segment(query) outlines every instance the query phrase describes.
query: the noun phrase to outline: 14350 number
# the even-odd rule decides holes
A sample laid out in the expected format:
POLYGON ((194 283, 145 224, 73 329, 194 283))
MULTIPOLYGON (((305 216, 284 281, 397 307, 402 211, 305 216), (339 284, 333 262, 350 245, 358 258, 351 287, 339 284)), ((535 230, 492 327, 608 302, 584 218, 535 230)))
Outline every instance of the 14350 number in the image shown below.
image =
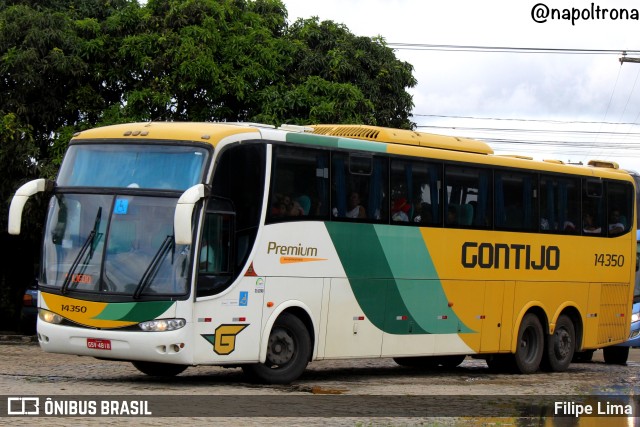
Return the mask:
POLYGON ((602 254, 594 254, 595 258, 594 265, 604 267, 623 267, 625 260, 624 255, 620 254, 602 254))

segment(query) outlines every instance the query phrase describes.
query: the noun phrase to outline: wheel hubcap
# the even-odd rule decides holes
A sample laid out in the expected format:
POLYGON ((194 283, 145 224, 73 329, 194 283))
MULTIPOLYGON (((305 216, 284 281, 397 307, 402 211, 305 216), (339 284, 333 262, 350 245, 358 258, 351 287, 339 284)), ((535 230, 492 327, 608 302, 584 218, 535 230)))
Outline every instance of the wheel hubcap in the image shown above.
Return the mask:
POLYGON ((283 365, 289 362, 293 357, 295 350, 295 344, 293 338, 285 331, 281 329, 273 331, 269 339, 269 343, 267 357, 267 361, 274 365, 283 365))
POLYGON ((559 359, 563 359, 569 356, 571 345, 571 340, 566 330, 562 329, 557 331, 555 335, 556 336, 555 343, 555 352, 559 359))

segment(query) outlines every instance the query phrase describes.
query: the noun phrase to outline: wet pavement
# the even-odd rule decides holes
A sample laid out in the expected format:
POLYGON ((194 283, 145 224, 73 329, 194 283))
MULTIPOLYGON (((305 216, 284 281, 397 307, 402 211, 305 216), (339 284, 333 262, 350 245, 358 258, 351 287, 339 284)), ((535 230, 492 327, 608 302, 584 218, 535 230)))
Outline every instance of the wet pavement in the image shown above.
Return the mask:
MULTIPOLYGON (((190 368, 175 378, 148 377, 138 372, 130 363, 101 360, 85 357, 44 353, 33 340, 26 338, 3 339, 0 333, 0 387, 8 395, 60 396, 65 395, 110 396, 175 396, 175 408, 180 414, 209 415, 206 397, 218 396, 210 410, 214 413, 216 405, 223 418, 184 416, 180 418, 136 418, 135 425, 181 424, 186 425, 203 425, 214 419, 216 425, 472 425, 599 425, 600 419, 587 417, 554 418, 548 412, 525 416, 486 416, 484 409, 514 402, 531 402, 545 398, 566 401, 565 412, 586 399, 604 405, 615 398, 640 396, 640 349, 632 349, 626 366, 608 365, 603 362, 601 351, 596 352, 592 362, 574 364, 564 373, 538 373, 531 375, 517 375, 497 373, 489 370, 483 360, 467 358, 460 367, 450 370, 424 370, 400 367, 390 359, 361 359, 312 362, 302 377, 291 385, 269 386, 250 383, 240 369, 202 366, 190 368), (238 410, 263 417, 239 418, 229 415, 234 402, 253 402, 251 407, 243 406, 238 410), (398 408, 405 404, 410 417, 402 417, 398 408), (416 416, 416 406, 432 416, 416 416), (481 417, 470 417, 475 404, 481 417), (274 405, 282 410, 273 411, 274 405)), ((105 424, 104 418, 60 418, 55 418, 54 425, 80 425, 105 424)), ((606 418, 607 425, 639 425, 634 406, 632 417, 622 415, 606 418)), ((11 418, 12 424, 40 424, 46 418, 19 418, 11 418)), ((128 419, 119 418, 109 421, 126 424, 128 419)), ((496 415, 512 414, 497 409, 496 415)))

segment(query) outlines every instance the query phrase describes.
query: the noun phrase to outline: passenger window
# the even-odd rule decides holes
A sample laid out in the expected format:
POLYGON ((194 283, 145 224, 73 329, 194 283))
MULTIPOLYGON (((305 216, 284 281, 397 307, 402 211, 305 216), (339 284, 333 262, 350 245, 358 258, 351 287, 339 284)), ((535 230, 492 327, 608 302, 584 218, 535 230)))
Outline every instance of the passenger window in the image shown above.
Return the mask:
POLYGON ((492 207, 491 172, 485 169, 466 167, 448 166, 445 170, 445 183, 446 187, 444 220, 447 227, 465 227, 484 228, 491 227, 492 207))
POLYGON ((580 184, 579 180, 575 179, 558 176, 542 176, 540 184, 540 231, 546 233, 555 233, 574 234, 580 232, 580 184))
POLYGON ((277 146, 274 149, 274 157, 272 171, 272 181, 269 199, 270 203, 267 217, 269 222, 275 222, 312 219, 324 219, 328 218, 329 198, 329 156, 328 151, 277 146))
POLYGON ((384 157, 356 155, 337 152, 332 154, 332 202, 331 215, 333 219, 378 222, 386 221, 388 217, 388 193, 387 184, 388 174, 387 170, 388 160, 384 157))
POLYGON ((608 182, 606 187, 607 189, 607 226, 608 234, 611 238, 625 233, 631 228, 632 214, 633 187, 629 183, 608 182))
POLYGON ((234 276, 234 265, 233 258, 235 251, 234 245, 235 221, 235 216, 232 212, 232 207, 227 201, 211 199, 209 203, 208 210, 205 216, 204 227, 201 238, 199 254, 195 261, 198 267, 198 278, 196 296, 203 296, 216 294, 224 290, 232 283, 234 276))
POLYGON ((440 198, 442 183, 442 165, 418 161, 398 160, 393 159, 391 163, 391 199, 390 204, 391 222, 395 224, 430 225, 441 225, 441 203, 440 198))
POLYGON ((529 231, 538 230, 538 209, 537 186, 537 178, 535 174, 525 173, 500 171, 496 171, 494 180, 495 188, 495 220, 496 228, 503 229, 529 231))
POLYGON ((604 198, 602 197, 603 189, 602 181, 589 180, 585 179, 583 183, 582 221, 582 234, 589 236, 601 236, 603 233, 603 227, 605 216, 604 198))

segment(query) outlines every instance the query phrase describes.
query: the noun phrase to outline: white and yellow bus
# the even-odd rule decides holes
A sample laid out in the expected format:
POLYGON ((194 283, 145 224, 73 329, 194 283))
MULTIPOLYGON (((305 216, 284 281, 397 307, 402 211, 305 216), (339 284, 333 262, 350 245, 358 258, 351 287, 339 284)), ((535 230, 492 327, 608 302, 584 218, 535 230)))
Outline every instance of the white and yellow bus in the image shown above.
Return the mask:
POLYGON ((212 123, 133 123, 82 131, 73 137, 56 181, 35 180, 19 188, 10 207, 9 233, 19 234, 23 207, 30 196, 43 191, 51 195, 44 236, 39 284, 38 340, 43 351, 130 361, 142 372, 152 375, 175 375, 192 365, 240 366, 249 374, 267 383, 290 383, 302 374, 310 360, 391 357, 401 365, 432 367, 459 365, 466 356, 483 357, 491 368, 527 373, 566 370, 575 352, 611 346, 628 339, 636 262, 635 190, 632 177, 612 162, 593 161, 587 167, 494 154, 490 147, 479 141, 371 126, 321 125, 307 127, 212 123))

